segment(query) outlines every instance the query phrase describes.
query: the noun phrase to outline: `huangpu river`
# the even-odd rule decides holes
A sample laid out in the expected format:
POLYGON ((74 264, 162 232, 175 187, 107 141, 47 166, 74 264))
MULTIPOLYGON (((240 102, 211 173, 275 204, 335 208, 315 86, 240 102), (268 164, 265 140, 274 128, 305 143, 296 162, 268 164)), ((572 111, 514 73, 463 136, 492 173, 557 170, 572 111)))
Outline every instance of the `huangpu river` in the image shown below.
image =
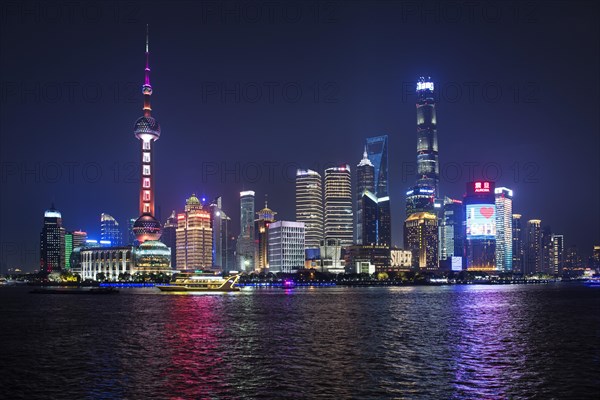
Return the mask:
POLYGON ((159 292, 156 288, 123 288, 118 295, 94 296, 30 295, 30 287, 0 287, 0 397, 8 399, 186 398, 231 399, 318 399, 415 399, 600 399, 600 288, 577 283, 557 283, 545 285, 474 285, 355 288, 344 287, 280 289, 247 289, 231 294, 178 295, 159 292))

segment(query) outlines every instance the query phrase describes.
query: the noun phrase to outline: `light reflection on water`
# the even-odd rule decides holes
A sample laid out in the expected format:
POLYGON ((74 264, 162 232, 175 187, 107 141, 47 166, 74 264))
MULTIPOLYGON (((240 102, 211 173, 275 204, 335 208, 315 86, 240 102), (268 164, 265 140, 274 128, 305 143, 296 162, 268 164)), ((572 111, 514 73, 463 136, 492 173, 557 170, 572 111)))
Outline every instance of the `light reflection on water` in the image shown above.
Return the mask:
POLYGON ((522 398, 536 395, 540 398, 594 398, 600 387, 600 290, 578 285, 559 284, 543 286, 454 286, 432 287, 248 289, 237 293, 194 295, 161 294, 155 289, 124 289, 116 296, 77 296, 29 295, 26 288, 1 288, 0 295, 3 324, 0 333, 1 374, 0 387, 13 398, 49 397, 54 398, 317 398, 522 398))

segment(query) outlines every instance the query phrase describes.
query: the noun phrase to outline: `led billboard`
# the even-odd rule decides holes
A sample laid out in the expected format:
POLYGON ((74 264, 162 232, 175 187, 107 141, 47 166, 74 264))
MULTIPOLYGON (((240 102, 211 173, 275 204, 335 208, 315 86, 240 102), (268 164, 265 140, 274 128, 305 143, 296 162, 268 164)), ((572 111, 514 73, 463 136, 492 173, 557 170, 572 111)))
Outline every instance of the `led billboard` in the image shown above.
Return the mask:
POLYGON ((467 239, 483 239, 487 240, 491 239, 495 239, 496 233, 496 210, 494 204, 468 204, 466 207, 466 229, 467 239))

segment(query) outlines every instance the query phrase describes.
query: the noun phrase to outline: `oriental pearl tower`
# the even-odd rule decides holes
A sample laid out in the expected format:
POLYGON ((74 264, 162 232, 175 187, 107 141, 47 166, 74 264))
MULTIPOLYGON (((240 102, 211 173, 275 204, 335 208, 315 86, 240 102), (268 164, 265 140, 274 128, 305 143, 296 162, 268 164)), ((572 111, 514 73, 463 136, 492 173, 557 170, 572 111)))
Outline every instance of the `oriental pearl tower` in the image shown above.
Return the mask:
POLYGON ((133 226, 133 232, 140 244, 146 241, 157 241, 161 235, 161 224, 154 216, 154 197, 155 195, 153 161, 153 143, 160 138, 161 129, 159 123, 151 115, 152 110, 150 100, 153 91, 150 82, 149 53, 148 36, 148 25, 146 31, 146 47, 145 53, 146 57, 145 78, 142 88, 142 92, 144 97, 143 116, 136 121, 134 127, 134 133, 136 138, 140 140, 141 146, 141 183, 139 203, 140 212, 140 216, 135 222, 133 226))

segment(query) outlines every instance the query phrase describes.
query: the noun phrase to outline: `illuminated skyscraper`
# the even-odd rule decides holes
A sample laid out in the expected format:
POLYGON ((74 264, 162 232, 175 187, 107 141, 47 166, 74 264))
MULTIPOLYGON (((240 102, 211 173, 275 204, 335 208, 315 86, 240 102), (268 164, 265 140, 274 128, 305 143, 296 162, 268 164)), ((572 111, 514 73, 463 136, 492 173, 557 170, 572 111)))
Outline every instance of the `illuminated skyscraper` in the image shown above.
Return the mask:
POLYGON ((553 246, 552 239, 553 235, 549 226, 542 227, 542 272, 550 275, 554 274, 554 267, 553 246))
POLYGON ((121 246, 122 242, 122 235, 119 226, 119 224, 114 217, 106 213, 102 213, 100 218, 101 226, 101 240, 108 241, 115 247, 121 246))
POLYGON ((210 224, 210 213, 203 209, 202 205, 197 197, 194 194, 186 200, 185 212, 177 215, 176 244, 176 261, 177 269, 190 271, 197 270, 206 270, 212 268, 212 230, 210 224))
POLYGON ((552 274, 557 275, 562 273, 563 266, 564 260, 564 235, 553 234, 551 239, 552 245, 552 274))
POLYGON ((73 234, 70 232, 66 232, 65 235, 65 243, 63 259, 65 260, 65 268, 70 270, 71 266, 71 256, 73 249, 73 234))
POLYGON ((465 219, 464 208, 462 201, 445 197, 443 206, 442 217, 440 223, 441 230, 440 241, 441 253, 440 260, 450 259, 452 257, 464 257, 464 250, 465 230, 464 223, 465 219))
POLYGON ((438 223, 437 216, 432 213, 421 212, 423 213, 413 213, 405 220, 404 227, 404 244, 405 250, 411 251, 412 257, 412 265, 413 269, 426 270, 438 270, 438 223))
POLYGON ((352 245, 353 239, 353 207, 351 177, 350 165, 344 165, 344 166, 328 168, 325 171, 325 239, 340 239, 342 247, 352 245))
POLYGON ((357 179, 356 220, 355 233, 356 238, 355 242, 360 245, 365 244, 377 244, 377 198, 375 194, 375 169, 371 161, 369 160, 366 145, 362 160, 358 164, 356 169, 357 179))
POLYGON ((282 221, 277 221, 268 225, 268 247, 269 271, 276 273, 278 272, 289 273, 294 272, 300 269, 304 268, 305 254, 305 228, 304 223, 300 222, 282 221))
POLYGON ((357 197, 355 234, 356 238, 355 242, 360 245, 375 244, 391 246, 391 215, 387 179, 387 136, 372 138, 368 138, 363 157, 357 167, 357 197), (374 157, 374 163, 369 159, 374 157))
POLYGON ((598 272, 599 269, 600 271, 600 245, 594 245, 591 259, 591 263, 590 267, 598 272))
POLYGON ((139 203, 140 217, 135 221, 133 229, 135 236, 140 244, 147 240, 158 240, 161 235, 161 224, 154 216, 154 197, 155 193, 154 182, 153 159, 153 143, 160 138, 161 130, 159 123, 151 115, 152 110, 150 102, 150 98, 153 92, 150 82, 149 51, 148 36, 147 31, 146 38, 146 49, 145 53, 146 57, 145 78, 144 84, 142 87, 142 92, 144 96, 144 104, 143 109, 144 115, 137 120, 134 127, 134 133, 137 139, 141 140, 141 147, 140 151, 141 159, 141 183, 139 203))
POLYGON ((513 190, 503 187, 497 187, 495 191, 496 219, 496 269, 500 271, 509 272, 513 271, 513 258, 512 249, 513 245, 512 230, 512 206, 513 190))
POLYGON ((522 218, 521 214, 512 214, 512 237, 513 241, 512 244, 513 266, 513 271, 516 273, 523 273, 524 269, 524 255, 523 236, 521 218, 522 218))
POLYGON ((379 198, 384 197, 389 195, 388 176, 388 135, 383 135, 381 136, 366 138, 366 151, 368 159, 371 161, 374 167, 374 188, 372 191, 379 198))
POLYGON ((438 151, 437 131, 436 108, 434 97, 434 84, 430 77, 427 78, 421 77, 417 83, 417 87, 416 91, 417 95, 416 109, 417 113, 417 134, 418 138, 417 149, 417 186, 433 189, 435 197, 439 197, 439 190, 438 186, 439 180, 438 151))
POLYGON ((236 269, 231 258, 231 252, 229 248, 230 242, 230 238, 229 238, 231 226, 230 227, 231 220, 222 209, 222 201, 221 197, 218 197, 209 204, 207 208, 211 215, 211 224, 213 235, 213 267, 215 270, 228 271, 236 269))
POLYGON ((542 273, 542 237, 541 220, 537 219, 532 219, 527 222, 527 236, 525 256, 525 274, 542 273))
POLYGON ((73 238, 73 249, 84 246, 87 239, 87 233, 83 231, 74 231, 72 232, 73 238))
POLYGON ((128 221, 128 227, 127 244, 130 245, 134 245, 136 241, 136 237, 134 232, 133 230, 136 219, 137 218, 130 218, 128 221))
POLYGON ((408 216, 413 213, 426 212, 434 212, 434 205, 435 195, 434 197, 435 190, 432 188, 415 186, 406 192, 406 215, 408 216))
POLYGON ((255 263, 255 270, 261 272, 266 272, 269 267, 269 249, 268 245, 269 235, 269 227, 271 223, 275 222, 275 215, 277 213, 268 208, 267 202, 265 199, 265 207, 257 212, 258 217, 254 222, 255 235, 254 236, 256 244, 255 247, 255 255, 254 259, 255 263))
POLYGON ((322 179, 320 174, 315 171, 298 169, 296 175, 296 221, 305 223, 305 244, 307 249, 318 249, 320 242, 323 238, 323 202, 322 179))
POLYGON ((378 197, 378 208, 377 231, 377 243, 380 245, 390 246, 392 245, 391 241, 392 237, 391 232, 391 213, 390 196, 385 196, 383 197, 378 197))
POLYGON ((565 256, 565 260, 563 268, 567 270, 571 273, 583 270, 583 260, 580 253, 575 245, 571 245, 567 250, 565 256))
POLYGON ((177 221, 177 215, 174 209, 171 214, 164 224, 161 237, 161 242, 171 249, 171 269, 177 270, 176 257, 176 242, 177 232, 176 232, 178 224, 177 221))
POLYGON ((62 217, 60 212, 52 205, 50 209, 46 210, 44 214, 43 227, 40 236, 40 271, 50 273, 54 271, 59 271, 66 267, 65 256, 65 230, 62 224, 62 217))
POLYGON ((249 272, 254 271, 255 266, 254 259, 255 254, 254 253, 254 224, 255 202, 255 191, 242 191, 240 194, 240 234, 237 241, 237 250, 238 270, 249 272))
POLYGON ((467 193, 463 201, 465 207, 466 221, 466 257, 467 261, 466 265, 468 270, 492 271, 496 269, 495 250, 496 252, 496 212, 494 188, 494 182, 485 181, 467 182, 467 193))

